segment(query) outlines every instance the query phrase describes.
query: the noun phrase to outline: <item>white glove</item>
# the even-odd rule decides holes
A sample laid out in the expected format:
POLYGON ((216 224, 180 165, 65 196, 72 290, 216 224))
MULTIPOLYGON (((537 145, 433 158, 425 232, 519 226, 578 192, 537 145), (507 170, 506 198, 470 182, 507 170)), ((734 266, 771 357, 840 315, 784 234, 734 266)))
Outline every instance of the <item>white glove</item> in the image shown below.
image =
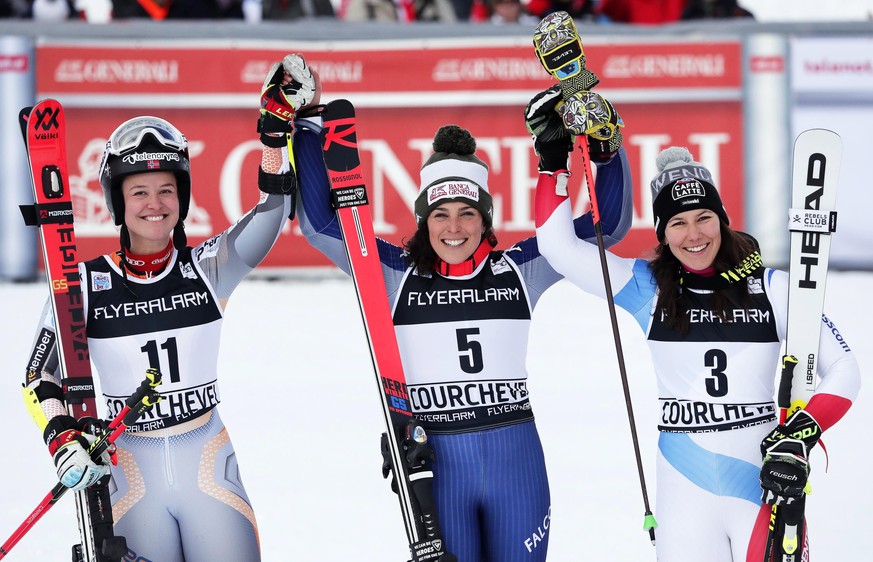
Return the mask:
POLYGON ((108 449, 103 452, 96 462, 91 459, 88 449, 98 438, 90 432, 78 429, 85 426, 82 420, 75 420, 69 416, 58 416, 50 420, 46 428, 44 437, 50 453, 53 457, 59 481, 67 487, 74 491, 82 490, 92 485, 109 472, 110 454, 108 449))
MULTIPOLYGON (((295 82, 300 83, 295 93, 289 95, 287 88, 285 88, 286 96, 295 108, 299 110, 302 107, 308 105, 312 102, 315 95, 316 87, 315 79, 313 75, 302 56, 298 54, 288 54, 283 58, 282 63, 284 70, 295 82)), ((292 82, 292 87, 297 85, 292 82)))
POLYGON ((261 114, 259 119, 257 131, 262 134, 275 135, 282 135, 293 132, 293 121, 297 111, 312 102, 316 95, 316 80, 302 57, 297 54, 288 54, 283 60, 272 65, 262 87, 260 109, 261 114))
MULTIPOLYGON (((64 485, 74 491, 79 491, 94 484, 109 472, 109 463, 108 453, 104 453, 100 460, 108 464, 95 463, 90 457, 86 448, 78 440, 74 440, 58 449, 54 456, 54 460, 59 480, 64 485)), ((98 439, 89 433, 80 433, 79 436, 85 440, 89 445, 98 439)))

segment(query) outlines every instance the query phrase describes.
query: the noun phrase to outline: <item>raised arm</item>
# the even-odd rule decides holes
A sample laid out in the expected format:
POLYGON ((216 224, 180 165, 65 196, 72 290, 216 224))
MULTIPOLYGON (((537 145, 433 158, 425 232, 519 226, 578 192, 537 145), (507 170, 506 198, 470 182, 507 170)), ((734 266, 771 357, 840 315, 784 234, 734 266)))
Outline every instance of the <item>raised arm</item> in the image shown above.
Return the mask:
POLYGON ((297 186, 297 175, 288 154, 287 135, 294 134, 294 118, 298 110, 317 103, 320 87, 317 74, 308 67, 302 56, 293 54, 272 65, 264 82, 261 95, 261 112, 257 128, 262 144, 262 158, 258 173, 257 184, 261 193, 259 201, 252 209, 226 230, 196 247, 194 254, 205 274, 211 281, 219 299, 226 300, 241 280, 263 260, 278 238, 287 217, 293 218, 297 186))
MULTIPOLYGON (((600 267, 599 249, 594 245, 595 233, 591 212, 587 213, 573 221, 571 204, 567 193, 568 173, 568 156, 573 147, 573 139, 555 108, 561 101, 559 87, 552 87, 534 97, 526 109, 526 124, 534 139, 535 149, 540 158, 535 204, 535 220, 539 250, 555 270, 588 292, 605 297, 602 277, 598 274, 600 267)), ((620 146, 620 131, 616 129, 616 142, 605 142, 589 136, 591 159, 598 167, 595 187, 605 245, 609 247, 624 237, 632 223, 632 183, 625 151, 620 146)), ((622 288, 632 276, 632 262, 607 253, 607 258, 614 289, 622 288)), ((615 111, 609 102, 598 96, 600 104, 607 108, 607 114, 615 117, 615 111)))

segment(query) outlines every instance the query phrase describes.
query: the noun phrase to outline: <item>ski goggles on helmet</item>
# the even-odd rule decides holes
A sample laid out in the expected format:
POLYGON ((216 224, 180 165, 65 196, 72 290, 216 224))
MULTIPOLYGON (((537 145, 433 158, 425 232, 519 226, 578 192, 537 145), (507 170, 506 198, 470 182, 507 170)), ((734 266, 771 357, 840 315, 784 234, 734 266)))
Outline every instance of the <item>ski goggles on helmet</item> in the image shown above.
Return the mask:
POLYGON ((179 152, 187 150, 188 144, 184 135, 166 120, 150 116, 139 116, 131 119, 123 123, 112 133, 107 144, 107 151, 114 155, 119 155, 139 147, 143 142, 146 135, 150 135, 162 145, 172 150, 179 152))

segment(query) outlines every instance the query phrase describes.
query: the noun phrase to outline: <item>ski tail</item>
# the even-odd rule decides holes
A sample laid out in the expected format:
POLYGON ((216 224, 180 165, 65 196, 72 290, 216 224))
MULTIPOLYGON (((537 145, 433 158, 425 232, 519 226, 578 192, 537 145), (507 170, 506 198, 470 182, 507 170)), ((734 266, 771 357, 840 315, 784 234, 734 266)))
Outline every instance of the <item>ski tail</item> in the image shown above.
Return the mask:
POLYGON ((340 226, 368 342, 383 415, 387 428, 382 440, 384 460, 383 475, 393 474, 407 536, 412 562, 456 562, 455 556, 448 552, 439 527, 432 491, 432 464, 435 457, 424 430, 413 416, 383 276, 357 144, 357 123, 354 107, 347 99, 330 102, 323 111, 324 126, 320 134, 324 159, 331 187, 331 198, 340 226))
MULTIPOLYGON (((824 129, 810 129, 797 136, 794 147, 789 223, 790 239, 788 313, 786 345, 777 397, 780 423, 784 423, 794 412, 805 407, 815 391, 817 379, 816 373, 831 240, 830 234, 836 231, 836 199, 843 144, 837 133, 824 129)), ((772 506, 771 520, 765 549, 764 562, 800 562, 806 559, 807 542, 805 519, 805 496, 791 506, 772 506)))

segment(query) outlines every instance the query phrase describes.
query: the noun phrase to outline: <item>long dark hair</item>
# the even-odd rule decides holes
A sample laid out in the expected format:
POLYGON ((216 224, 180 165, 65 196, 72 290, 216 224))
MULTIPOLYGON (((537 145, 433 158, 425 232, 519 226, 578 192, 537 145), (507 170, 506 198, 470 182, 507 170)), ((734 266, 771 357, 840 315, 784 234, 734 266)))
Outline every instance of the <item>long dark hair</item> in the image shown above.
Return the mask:
MULTIPOLYGON (((430 242, 427 220, 421 222, 416 231, 404 244, 404 248, 406 251, 406 257, 407 265, 412 266, 419 272, 433 272, 439 258, 436 252, 430 242)), ((490 238, 496 243, 496 238, 492 226, 485 224, 486 228, 480 241, 490 238)))
MULTIPOLYGON (((663 314, 665 324, 684 336, 689 330, 689 321, 685 303, 682 299, 682 284, 684 268, 668 246, 663 244, 654 249, 655 256, 649 261, 659 292, 655 314, 663 314)), ((720 220, 721 244, 713 264, 716 273, 733 269, 757 249, 757 242, 749 235, 733 230, 720 220)), ((712 310, 725 322, 732 320, 726 311, 738 304, 744 308, 748 309, 750 302, 745 282, 713 290, 712 310)))

